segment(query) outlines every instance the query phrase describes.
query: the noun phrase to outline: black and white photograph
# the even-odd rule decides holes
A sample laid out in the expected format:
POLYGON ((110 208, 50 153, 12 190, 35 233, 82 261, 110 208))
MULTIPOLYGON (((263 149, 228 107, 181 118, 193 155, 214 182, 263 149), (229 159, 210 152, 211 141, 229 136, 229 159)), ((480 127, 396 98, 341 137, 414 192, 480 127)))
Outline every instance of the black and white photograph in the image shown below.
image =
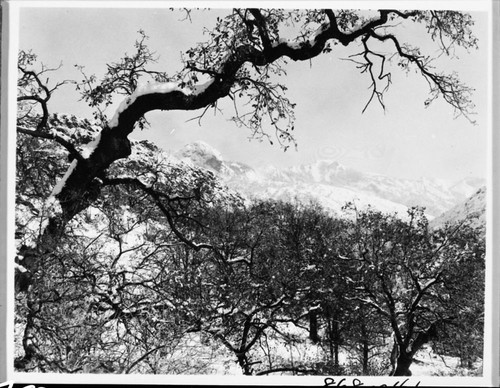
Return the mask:
POLYGON ((492 351, 498 352, 493 326, 492 241, 492 63, 491 2, 341 2, 261 2, 5 1, 2 12, 9 25, 8 98, 8 149, 8 184, 6 252, 7 283, 7 368, 9 380, 31 384, 87 381, 111 383, 168 382, 263 384, 363 385, 376 384, 493 386, 492 351))

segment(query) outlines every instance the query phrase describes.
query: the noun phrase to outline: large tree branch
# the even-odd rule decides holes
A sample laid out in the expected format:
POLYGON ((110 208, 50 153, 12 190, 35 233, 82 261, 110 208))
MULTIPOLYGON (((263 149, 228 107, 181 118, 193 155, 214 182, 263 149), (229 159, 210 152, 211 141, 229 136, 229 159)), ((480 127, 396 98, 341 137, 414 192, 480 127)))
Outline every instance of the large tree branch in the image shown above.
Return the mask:
MULTIPOLYGON (((167 195, 156 190, 146 185, 138 179, 134 178, 115 178, 113 179, 103 178, 103 185, 112 185, 123 184, 135 186, 150 196, 155 204, 165 217, 172 231, 179 240, 190 247, 197 251, 204 249, 215 249, 212 245, 203 243, 199 244, 194 242, 182 233, 177 226, 173 216, 167 207, 163 204, 162 199, 168 202, 172 200, 167 195)), ((180 198, 174 198, 173 201, 178 201, 180 198)))
POLYGON ((439 282, 442 274, 442 270, 436 276, 436 277, 428 281, 425 285, 421 286, 418 279, 414 279, 415 286, 418 291, 418 293, 414 299, 409 309, 407 316, 407 330, 406 337, 404 343, 406 347, 410 344, 415 328, 416 323, 415 320, 415 314, 419 306, 420 302, 430 288, 434 285, 439 282))
MULTIPOLYGON (((194 91, 177 87, 173 85, 165 85, 159 84, 136 92, 121 106, 110 124, 114 131, 124 136, 132 132, 134 124, 147 112, 155 110, 196 110, 212 104, 222 97, 228 96, 238 70, 246 63, 250 63, 256 66, 266 66, 283 57, 289 58, 295 61, 303 61, 312 59, 322 53, 328 40, 333 39, 339 40, 342 44, 347 45, 360 37, 373 31, 373 29, 386 23, 391 12, 396 12, 400 17, 407 18, 416 14, 413 12, 404 13, 392 10, 379 10, 379 17, 348 33, 340 31, 333 11, 325 11, 329 17, 330 22, 323 23, 308 41, 293 43, 287 41, 271 42, 265 30, 265 20, 260 10, 252 9, 250 11, 254 17, 265 49, 261 50, 250 44, 242 44, 236 47, 229 55, 216 74, 206 86, 194 91)), ((214 70, 206 70, 208 74, 214 70)))
POLYGON ((404 12, 396 10, 379 10, 379 17, 369 21, 362 26, 350 32, 345 33, 341 31, 337 23, 337 17, 333 11, 327 9, 325 12, 330 22, 330 29, 333 36, 331 37, 337 39, 345 46, 346 46, 358 38, 383 25, 388 21, 389 14, 393 13, 402 18, 406 19, 417 14, 417 11, 404 12))
POLYGON ((418 352, 422 347, 423 345, 427 343, 431 340, 437 337, 438 333, 439 326, 453 322, 455 318, 453 317, 447 317, 445 318, 439 319, 431 323, 428 328, 418 333, 417 337, 415 339, 412 344, 410 354, 412 356, 418 352))
POLYGON ((327 39, 327 34, 323 31, 312 47, 301 46, 297 47, 282 43, 268 50, 261 51, 250 45, 241 45, 235 48, 221 67, 220 76, 213 78, 203 86, 193 90, 182 88, 172 84, 155 84, 137 90, 122 103, 109 125, 105 126, 101 132, 99 142, 88 159, 78 161, 65 176, 60 192, 56 194, 61 204, 64 220, 63 224, 88 205, 82 199, 85 195, 94 178, 99 175, 115 161, 128 156, 131 151, 128 135, 133 131, 135 125, 147 112, 155 110, 194 110, 215 104, 217 100, 228 95, 234 83, 237 71, 247 62, 260 66, 264 66, 273 62, 284 55, 296 60, 310 59, 320 53, 327 39))

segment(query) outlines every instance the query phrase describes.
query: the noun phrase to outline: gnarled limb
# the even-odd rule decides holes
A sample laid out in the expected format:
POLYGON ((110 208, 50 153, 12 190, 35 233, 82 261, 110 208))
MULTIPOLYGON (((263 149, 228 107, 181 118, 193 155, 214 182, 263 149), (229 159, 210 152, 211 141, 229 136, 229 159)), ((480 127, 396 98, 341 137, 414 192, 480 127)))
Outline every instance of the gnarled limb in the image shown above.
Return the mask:
MULTIPOLYGON (((210 77, 204 84, 183 86, 183 83, 153 83, 136 89, 121 105, 110 122, 104 126, 99 143, 88 159, 77 163, 67 178, 61 192, 56 195, 61 203, 65 220, 69 219, 77 213, 82 206, 75 206, 75 201, 84 196, 93 179, 109 167, 114 161, 128 156, 130 152, 128 136, 133 131, 135 126, 147 112, 158 110, 195 110, 214 105, 220 99, 230 95, 235 83, 244 80, 239 78, 239 73, 248 63, 258 69, 266 68, 281 59, 290 59, 296 61, 310 60, 323 52, 329 40, 337 41, 344 45, 348 45, 362 36, 366 46, 369 38, 392 41, 399 55, 415 64, 432 86, 431 95, 435 92, 443 95, 446 101, 461 112, 466 110, 470 101, 466 96, 470 89, 458 88, 453 78, 432 73, 420 57, 404 50, 402 46, 394 35, 382 35, 375 31, 391 20, 397 18, 405 19, 418 17, 419 13, 415 11, 379 10, 377 16, 348 31, 340 28, 335 13, 329 9, 324 11, 327 17, 308 40, 297 42, 278 40, 272 40, 267 31, 266 11, 252 9, 246 15, 252 15, 253 20, 246 16, 246 21, 243 25, 248 34, 250 20, 254 24, 261 42, 257 45, 250 40, 235 41, 227 50, 226 54, 220 62, 208 66, 201 57, 206 58, 202 50, 209 49, 202 45, 197 57, 195 52, 186 68, 190 71, 199 71, 210 77)), ((381 94, 375 92, 376 97, 381 99, 381 94)), ((256 35, 252 30, 252 39, 256 35)))

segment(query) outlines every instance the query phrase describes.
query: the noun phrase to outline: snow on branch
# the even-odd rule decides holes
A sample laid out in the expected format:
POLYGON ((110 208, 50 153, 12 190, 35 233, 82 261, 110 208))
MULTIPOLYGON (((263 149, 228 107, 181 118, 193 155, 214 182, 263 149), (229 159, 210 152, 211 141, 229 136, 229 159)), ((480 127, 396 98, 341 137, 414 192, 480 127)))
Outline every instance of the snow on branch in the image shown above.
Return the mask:
POLYGON ((356 297, 346 298, 349 300, 353 300, 358 301, 364 304, 372 307, 381 314, 387 317, 390 317, 390 314, 385 310, 378 304, 372 300, 365 298, 363 298, 358 296, 356 297))
POLYGON ((51 198, 56 196, 61 192, 64 187, 66 182, 69 177, 73 172, 77 165, 78 161, 76 158, 75 160, 73 160, 65 174, 57 183, 53 189, 51 194, 51 198))
POLYGON ((174 92, 180 92, 186 96, 197 95, 203 92, 215 81, 212 79, 204 83, 196 85, 191 88, 183 87, 182 89, 177 82, 168 82, 164 83, 158 82, 151 82, 138 86, 132 94, 123 100, 117 109, 113 117, 108 124, 110 128, 118 127, 120 115, 136 101, 138 97, 154 94, 168 94, 174 92))
POLYGON ((248 265, 249 266, 251 266, 251 263, 247 258, 243 257, 238 257, 231 259, 227 260, 228 265, 229 264, 244 263, 248 265))

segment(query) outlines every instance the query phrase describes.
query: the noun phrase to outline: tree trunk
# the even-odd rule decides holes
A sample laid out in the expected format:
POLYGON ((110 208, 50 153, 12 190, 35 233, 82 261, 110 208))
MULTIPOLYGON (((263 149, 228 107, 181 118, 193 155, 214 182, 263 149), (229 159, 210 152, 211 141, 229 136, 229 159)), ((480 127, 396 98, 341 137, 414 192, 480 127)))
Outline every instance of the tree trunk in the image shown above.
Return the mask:
POLYGON ((252 375, 252 373, 248 359, 246 355, 246 353, 237 353, 236 356, 237 354, 238 363, 242 369, 244 375, 252 375))
POLYGON ((315 343, 319 342, 318 327, 318 319, 317 312, 315 311, 310 311, 308 315, 309 315, 309 337, 312 342, 315 343))
POLYGON ((334 365, 337 370, 339 367, 339 346, 337 342, 335 342, 334 347, 335 352, 334 353, 334 365))
POLYGON ((365 337, 362 342, 362 372, 365 376, 369 374, 369 369, 368 371, 369 363, 369 346, 368 341, 365 337))
POLYGON ((334 334, 335 354, 334 364, 336 369, 340 368, 339 367, 339 349, 340 341, 339 324, 337 320, 334 320, 333 325, 334 334))
POLYGON ((336 373, 339 369, 339 350, 340 338, 338 326, 338 321, 330 319, 326 322, 328 322, 328 334, 330 353, 330 357, 332 361, 333 367, 336 373))
POLYGON ((413 357, 411 353, 407 352, 406 349, 402 349, 399 345, 395 343, 394 347, 395 346, 397 350, 397 354, 394 353, 394 348, 391 357, 396 356, 390 361, 393 362, 394 360, 393 366, 393 370, 390 375, 393 376, 412 376, 410 369, 409 369, 413 361, 413 357))
POLYGON ((396 367, 394 371, 393 376, 411 376, 412 374, 409 368, 411 366, 413 359, 411 356, 406 355, 402 355, 400 354, 397 361, 396 367))
POLYGON ((369 359, 370 345, 367 327, 364 321, 362 321, 361 324, 361 354, 362 372, 364 376, 369 375, 369 359))
POLYGON ((424 344, 437 337, 438 326, 450 321, 450 319, 441 319, 434 322, 425 330, 419 332, 411 345, 410 350, 408 347, 409 342, 408 337, 410 339, 413 332, 407 333, 407 341, 398 341, 395 339, 393 350, 391 356, 391 363, 393 366, 392 376, 411 376, 410 367, 413 361, 413 356, 421 349, 424 344))
POLYGON ((333 341, 331 337, 331 332, 330 330, 329 337, 329 342, 330 360, 332 361, 332 365, 334 362, 334 345, 333 341))

